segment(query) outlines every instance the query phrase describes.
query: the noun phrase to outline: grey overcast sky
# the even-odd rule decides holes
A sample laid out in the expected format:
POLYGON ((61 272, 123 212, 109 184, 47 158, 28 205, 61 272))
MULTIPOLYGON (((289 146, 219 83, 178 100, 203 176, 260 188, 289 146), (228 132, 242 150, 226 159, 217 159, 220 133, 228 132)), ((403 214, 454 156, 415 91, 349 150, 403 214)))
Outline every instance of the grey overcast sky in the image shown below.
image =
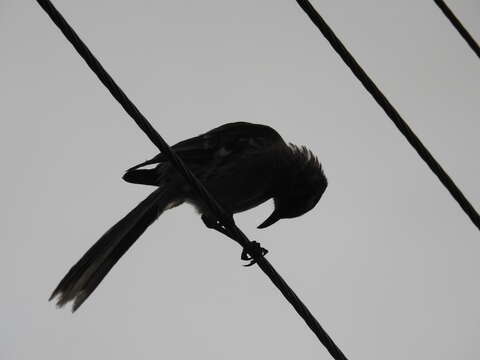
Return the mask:
MULTIPOLYGON (((304 216, 261 231, 255 228, 271 211, 270 203, 236 217, 240 228, 270 251, 269 258, 350 359, 480 359, 479 232, 334 52, 293 0, 169 1, 58 0, 54 2, 115 79, 170 144, 228 122, 243 121, 267 124, 277 129, 287 141, 309 146, 321 159, 331 185, 316 208, 304 216)), ((1 190, 0 315, 0 359, 14 359, 330 359, 329 355, 258 267, 242 268, 238 245, 205 228, 192 208, 185 206, 166 212, 136 243, 79 311, 59 310, 46 300, 60 279, 101 234, 147 195, 152 189, 122 182, 123 170, 155 154, 154 147, 106 91, 35 1, 1 0, 0 5, 1 190)), ((365 0, 361 1, 316 0, 315 6, 473 203, 480 210, 479 116, 480 62, 432 1, 365 0)), ((450 6, 478 41, 480 37, 480 2, 476 0, 450 0, 450 6)))

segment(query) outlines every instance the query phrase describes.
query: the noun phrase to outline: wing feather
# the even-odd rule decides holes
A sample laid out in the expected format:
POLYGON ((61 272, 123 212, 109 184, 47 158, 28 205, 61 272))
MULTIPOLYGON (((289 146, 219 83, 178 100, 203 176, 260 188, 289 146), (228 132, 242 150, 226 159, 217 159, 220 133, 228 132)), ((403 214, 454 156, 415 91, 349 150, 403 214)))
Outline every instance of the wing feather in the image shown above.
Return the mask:
MULTIPOLYGON (((188 163, 201 164, 212 160, 217 156, 226 156, 232 153, 237 153, 242 152, 248 147, 264 147, 282 140, 280 136, 275 130, 268 126, 243 122, 236 122, 222 125, 203 134, 177 143, 172 148, 181 159, 188 163)), ((127 172, 141 168, 150 165, 161 163, 167 161, 165 154, 160 153, 154 157, 127 170, 127 172)))

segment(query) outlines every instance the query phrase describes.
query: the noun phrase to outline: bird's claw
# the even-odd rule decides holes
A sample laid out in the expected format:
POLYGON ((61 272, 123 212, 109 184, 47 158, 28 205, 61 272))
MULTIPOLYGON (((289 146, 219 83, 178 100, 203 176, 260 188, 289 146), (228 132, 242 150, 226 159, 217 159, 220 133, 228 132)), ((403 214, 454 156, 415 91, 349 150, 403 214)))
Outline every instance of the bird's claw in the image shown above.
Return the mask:
MULTIPOLYGON (((213 218, 203 214, 201 218, 204 223, 206 227, 214 229, 235 240, 236 240, 225 227, 222 226, 219 221, 213 218)), ((259 243, 253 240, 248 246, 249 250, 259 257, 260 256, 264 256, 268 254, 268 250, 261 247, 259 243)), ((241 260, 250 261, 249 263, 244 265, 245 267, 249 267, 257 263, 252 256, 251 257, 249 253, 245 247, 241 254, 241 260)))
MULTIPOLYGON (((268 254, 268 250, 264 248, 262 248, 258 242, 254 241, 253 240, 250 244, 250 250, 261 256, 264 256, 268 254)), ((246 264, 242 266, 249 267, 253 265, 257 263, 256 262, 252 256, 248 253, 247 249, 244 248, 241 254, 241 260, 247 261, 251 261, 247 264, 246 264)))

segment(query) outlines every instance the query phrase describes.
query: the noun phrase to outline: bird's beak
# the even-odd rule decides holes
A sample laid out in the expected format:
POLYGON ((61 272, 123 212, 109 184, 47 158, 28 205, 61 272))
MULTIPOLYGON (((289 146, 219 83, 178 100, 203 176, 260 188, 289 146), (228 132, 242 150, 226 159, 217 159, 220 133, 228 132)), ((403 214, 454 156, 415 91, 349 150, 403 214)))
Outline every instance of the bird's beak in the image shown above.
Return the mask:
POLYGON ((273 224, 279 220, 280 218, 280 217, 276 209, 275 209, 269 217, 262 223, 256 228, 261 229, 262 229, 267 227, 273 224))

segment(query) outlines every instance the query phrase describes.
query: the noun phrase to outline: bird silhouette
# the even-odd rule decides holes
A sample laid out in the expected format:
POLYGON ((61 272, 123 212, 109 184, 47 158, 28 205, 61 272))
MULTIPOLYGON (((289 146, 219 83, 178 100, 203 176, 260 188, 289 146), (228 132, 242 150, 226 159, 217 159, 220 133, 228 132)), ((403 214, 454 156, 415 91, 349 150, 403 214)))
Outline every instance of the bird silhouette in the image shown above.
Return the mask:
MULTIPOLYGON (((269 126, 244 122, 226 124, 211 130, 204 134, 177 143, 172 149, 227 212, 233 214, 247 210, 273 198, 274 208, 272 214, 257 227, 264 228, 273 224, 281 219, 297 217, 312 209, 319 201, 327 186, 327 180, 320 163, 315 155, 305 147, 285 143, 281 136, 269 126)), ((167 159, 164 154, 161 153, 152 158, 127 170, 123 177, 126 182, 155 186, 155 190, 102 236, 67 273, 52 293, 50 300, 57 297, 57 305, 60 307, 73 300, 72 312, 76 310, 90 295, 120 258, 151 224, 166 210, 186 202, 192 204, 198 211, 206 223, 216 218, 200 196, 167 159)))

